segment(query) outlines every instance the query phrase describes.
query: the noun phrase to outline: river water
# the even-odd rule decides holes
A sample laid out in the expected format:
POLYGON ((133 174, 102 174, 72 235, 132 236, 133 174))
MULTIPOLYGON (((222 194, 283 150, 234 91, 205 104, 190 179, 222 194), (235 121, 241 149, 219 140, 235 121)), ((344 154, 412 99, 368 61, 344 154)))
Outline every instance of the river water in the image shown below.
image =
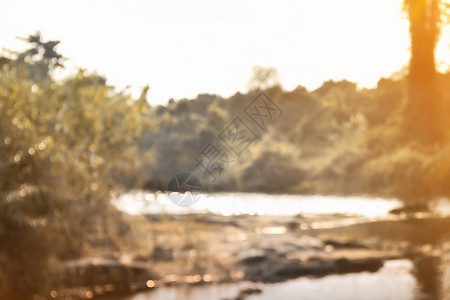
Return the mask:
POLYGON ((258 288, 262 289, 262 294, 247 296, 247 300, 283 300, 287 299, 318 300, 328 299, 339 300, 377 300, 381 299, 388 300, 414 300, 417 282, 411 274, 412 264, 409 260, 393 260, 385 263, 384 267, 375 273, 362 273, 342 275, 332 275, 322 278, 301 278, 274 284, 253 283, 245 282, 230 284, 216 284, 191 287, 187 286, 165 287, 129 296, 114 298, 114 300, 207 300, 233 299, 242 288, 258 288))
POLYGON ((273 195, 250 193, 203 194, 198 196, 198 200, 192 207, 180 207, 173 204, 169 198, 168 193, 147 193, 140 191, 125 194, 115 201, 118 208, 131 214, 156 213, 214 213, 227 216, 234 214, 289 216, 301 214, 303 215, 314 214, 336 214, 357 215, 371 217, 380 217, 387 216, 388 212, 393 209, 401 206, 401 202, 394 199, 390 199, 363 197, 316 196, 318 195, 305 196, 303 195, 273 195))
MULTIPOLYGON (((189 300, 206 299, 211 300, 234 299, 243 287, 260 288, 263 293, 249 296, 244 299, 255 300, 312 299, 391 299, 395 300, 410 299, 434 299, 425 297, 419 288, 422 284, 414 274, 414 263, 408 259, 388 260, 381 269, 374 273, 365 272, 341 275, 331 275, 321 278, 314 278, 304 277, 280 283, 270 284, 246 282, 164 287, 132 295, 119 297, 110 300, 189 300)), ((389 211, 402 206, 401 202, 395 199, 389 199, 362 197, 314 196, 252 194, 234 193, 201 195, 195 205, 191 207, 178 207, 171 202, 168 195, 164 193, 147 193, 140 191, 124 194, 113 202, 120 209, 131 214, 173 214, 212 213, 225 216, 246 214, 251 215, 294 216, 299 215, 313 218, 322 215, 340 214, 376 220, 385 220, 389 218, 389 211)), ((441 201, 433 204, 431 208, 442 216, 450 214, 448 201, 441 201)))

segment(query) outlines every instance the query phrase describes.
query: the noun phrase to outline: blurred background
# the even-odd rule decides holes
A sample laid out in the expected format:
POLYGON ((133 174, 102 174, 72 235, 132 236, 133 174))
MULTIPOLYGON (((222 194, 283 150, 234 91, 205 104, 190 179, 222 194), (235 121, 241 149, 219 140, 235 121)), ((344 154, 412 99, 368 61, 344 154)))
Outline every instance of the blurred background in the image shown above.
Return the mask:
POLYGON ((450 299, 450 201, 450 70, 450 4, 447 0, 317 1, 230 1, 221 4, 203 0, 162 2, 158 1, 20 1, 3 1, 0 13, 0 178, 0 299, 250 299, 293 299, 293 294, 308 299, 450 299))

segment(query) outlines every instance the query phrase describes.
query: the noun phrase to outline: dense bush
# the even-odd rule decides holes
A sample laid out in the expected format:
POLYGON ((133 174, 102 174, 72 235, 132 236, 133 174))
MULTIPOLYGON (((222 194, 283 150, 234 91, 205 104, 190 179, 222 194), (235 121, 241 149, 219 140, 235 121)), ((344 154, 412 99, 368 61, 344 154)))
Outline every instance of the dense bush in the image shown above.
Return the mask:
MULTIPOLYGON (((406 81, 402 78, 394 79, 382 78, 375 89, 358 89, 355 83, 344 81, 328 81, 315 91, 307 91, 302 85, 291 91, 283 91, 279 85, 268 87, 265 91, 284 111, 283 115, 272 122, 264 133, 255 127, 251 127, 259 136, 240 157, 225 147, 232 163, 214 183, 206 177, 200 178, 210 190, 245 191, 338 194, 367 194, 398 197, 407 201, 423 201, 450 194, 450 190, 445 182, 450 170, 448 159, 448 147, 421 144, 410 137, 407 131, 402 130, 404 104, 406 100, 406 81)), ((159 158, 148 162, 143 172, 151 175, 152 180, 159 182, 158 188, 165 189, 171 176, 181 171, 196 170, 193 158, 209 140, 218 140, 219 133, 238 115, 251 125, 243 110, 258 94, 260 90, 253 90, 246 94, 238 93, 228 99, 220 99, 212 95, 200 95, 196 99, 168 103, 167 112, 153 115, 154 121, 159 120, 160 128, 144 138, 154 143, 146 142, 141 148, 141 156, 151 153, 159 158)), ((450 88, 449 74, 441 74, 440 79, 446 89, 450 88)), ((162 107, 155 111, 162 112, 162 107)))
POLYGON ((62 65, 62 58, 55 50, 57 42, 43 42, 37 34, 29 37, 31 49, 22 53, 1 59, 0 72, 0 149, 2 159, 0 170, 0 294, 12 298, 25 298, 36 292, 45 290, 49 260, 79 257, 100 240, 105 247, 113 251, 119 246, 113 240, 126 230, 126 225, 121 221, 120 214, 111 207, 110 200, 113 193, 125 185, 132 185, 137 173, 137 141, 147 123, 148 106, 145 101, 137 101, 107 85, 101 76, 88 74, 81 70, 74 76, 59 83, 52 78, 53 71, 62 65))

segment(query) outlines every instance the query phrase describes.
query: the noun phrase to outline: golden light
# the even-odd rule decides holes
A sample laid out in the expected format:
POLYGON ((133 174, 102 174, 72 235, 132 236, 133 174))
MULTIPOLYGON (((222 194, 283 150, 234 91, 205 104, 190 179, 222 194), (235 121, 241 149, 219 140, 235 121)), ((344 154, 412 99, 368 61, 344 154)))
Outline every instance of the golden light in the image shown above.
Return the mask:
MULTIPOLYGON (((137 94, 147 82, 152 86, 148 96, 151 103, 164 103, 170 98, 194 97, 199 93, 214 93, 224 96, 229 96, 237 91, 244 91, 253 65, 272 66, 278 69, 283 86, 289 90, 300 84, 312 90, 327 80, 349 79, 367 87, 374 87, 380 78, 388 76, 404 67, 409 62, 409 25, 406 15, 402 10, 402 0, 295 1, 291 0, 274 1, 238 0, 216 3, 201 0, 185 1, 178 0, 169 2, 148 1, 135 4, 98 0, 95 4, 108 10, 100 15, 91 6, 91 2, 84 0, 62 6, 72 14, 55 14, 51 0, 37 2, 29 0, 18 3, 12 2, 0 12, 0 20, 9 26, 0 26, 0 43, 7 48, 19 49, 25 45, 14 38, 40 30, 45 38, 61 40, 60 51, 69 58, 67 73, 71 73, 74 66, 82 66, 106 75, 109 83, 122 87, 131 84, 137 94), (14 13, 24 5, 30 8, 20 17, 29 21, 21 23, 14 13), (104 25, 101 38, 93 29, 99 21, 104 25), (121 40, 112 47, 109 41, 121 40), (83 23, 76 18, 84 14, 83 23), (38 15, 31 12, 38 10, 42 12, 38 15), (116 22, 118 15, 123 22, 116 22), (134 55, 128 55, 132 48, 134 55)), ((443 37, 437 52, 437 60, 447 66, 450 61, 447 38, 443 37)))
POLYGON ((151 280, 149 280, 146 282, 146 286, 149 288, 152 288, 156 286, 156 285, 155 281, 151 280))

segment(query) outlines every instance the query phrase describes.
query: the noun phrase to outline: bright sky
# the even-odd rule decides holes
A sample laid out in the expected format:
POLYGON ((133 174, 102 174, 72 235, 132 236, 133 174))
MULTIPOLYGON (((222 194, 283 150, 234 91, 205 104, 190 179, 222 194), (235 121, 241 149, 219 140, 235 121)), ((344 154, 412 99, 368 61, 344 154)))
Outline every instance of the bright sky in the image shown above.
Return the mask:
MULTIPOLYGON (((238 91, 245 92, 252 66, 272 66, 278 69, 283 86, 287 89, 295 88, 299 84, 311 89, 318 87, 324 81, 330 79, 338 80, 344 78, 357 82, 362 86, 373 87, 381 76, 388 76, 406 65, 409 59, 408 23, 401 11, 401 0, 274 0, 270 1, 254 0, 229 0, 225 1, 199 0, 137 0, 129 1, 107 0, 79 0, 75 1, 55 0, 0 0, 0 43, 3 47, 18 50, 25 45, 14 37, 25 36, 40 30, 45 40, 56 39, 63 41, 57 49, 70 60, 66 65, 72 70, 78 65, 107 76, 108 82, 121 88, 131 84, 135 93, 148 83, 151 87, 148 97, 151 103, 166 103, 169 98, 195 97, 198 93, 215 93, 227 97, 238 91)), ((439 48, 438 59, 450 60, 447 44, 439 48)))

